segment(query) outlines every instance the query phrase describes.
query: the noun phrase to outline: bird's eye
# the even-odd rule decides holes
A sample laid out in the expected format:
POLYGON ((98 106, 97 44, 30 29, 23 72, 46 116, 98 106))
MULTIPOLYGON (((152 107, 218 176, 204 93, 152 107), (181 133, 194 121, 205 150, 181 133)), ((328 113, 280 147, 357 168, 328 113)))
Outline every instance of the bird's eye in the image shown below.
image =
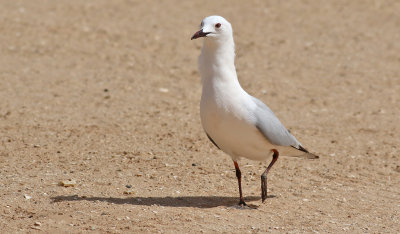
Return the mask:
POLYGON ((201 21, 200 27, 203 27, 204 23, 202 22, 201 21))
POLYGON ((215 26, 216 28, 220 28, 221 26, 220 22, 219 24, 218 22, 215 26))

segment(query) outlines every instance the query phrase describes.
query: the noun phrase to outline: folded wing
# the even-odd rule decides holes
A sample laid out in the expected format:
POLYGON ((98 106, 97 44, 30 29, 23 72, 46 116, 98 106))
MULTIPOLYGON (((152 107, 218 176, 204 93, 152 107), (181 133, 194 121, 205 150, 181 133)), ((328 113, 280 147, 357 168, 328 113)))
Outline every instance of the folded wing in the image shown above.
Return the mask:
POLYGON ((318 156, 310 153, 303 147, 302 147, 300 143, 283 125, 268 106, 267 106, 261 101, 254 97, 251 97, 256 104, 256 109, 254 113, 256 120, 256 127, 269 142, 277 146, 285 147, 284 152, 286 156, 302 157, 309 158, 318 158, 318 156))

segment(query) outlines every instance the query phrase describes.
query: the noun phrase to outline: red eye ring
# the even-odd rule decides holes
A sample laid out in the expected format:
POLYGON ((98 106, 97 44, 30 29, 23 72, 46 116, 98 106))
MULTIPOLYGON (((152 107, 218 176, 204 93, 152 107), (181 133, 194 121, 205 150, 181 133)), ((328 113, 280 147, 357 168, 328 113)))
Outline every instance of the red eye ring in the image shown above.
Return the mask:
POLYGON ((216 29, 217 28, 220 28, 222 26, 220 25, 222 24, 219 23, 215 24, 216 29))

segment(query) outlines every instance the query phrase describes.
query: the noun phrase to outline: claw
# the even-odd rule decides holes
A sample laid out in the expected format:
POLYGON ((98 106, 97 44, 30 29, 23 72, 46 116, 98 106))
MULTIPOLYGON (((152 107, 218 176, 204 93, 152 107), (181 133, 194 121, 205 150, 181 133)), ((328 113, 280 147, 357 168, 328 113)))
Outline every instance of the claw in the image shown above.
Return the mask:
POLYGON ((243 201, 245 200, 240 200, 239 204, 238 205, 242 207, 244 207, 248 205, 243 201))

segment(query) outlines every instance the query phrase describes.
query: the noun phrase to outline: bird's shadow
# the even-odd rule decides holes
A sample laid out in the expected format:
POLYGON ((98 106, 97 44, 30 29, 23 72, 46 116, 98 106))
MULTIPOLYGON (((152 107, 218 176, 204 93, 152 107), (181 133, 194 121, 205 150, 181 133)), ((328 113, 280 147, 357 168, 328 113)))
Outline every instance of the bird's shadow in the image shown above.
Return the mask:
MULTIPOLYGON (((188 207, 207 208, 211 208, 220 206, 233 207, 238 204, 238 197, 214 196, 191 196, 169 197, 129 197, 125 198, 103 197, 92 197, 73 195, 71 196, 59 196, 51 197, 53 202, 76 201, 98 201, 111 203, 116 204, 122 204, 141 205, 148 206, 155 205, 171 207, 188 207)), ((244 198, 248 202, 253 201, 260 200, 260 197, 256 196, 249 196, 244 198)), ((258 206, 248 204, 250 208, 257 208, 258 206)), ((274 195, 269 195, 268 198, 274 198, 274 195)))

